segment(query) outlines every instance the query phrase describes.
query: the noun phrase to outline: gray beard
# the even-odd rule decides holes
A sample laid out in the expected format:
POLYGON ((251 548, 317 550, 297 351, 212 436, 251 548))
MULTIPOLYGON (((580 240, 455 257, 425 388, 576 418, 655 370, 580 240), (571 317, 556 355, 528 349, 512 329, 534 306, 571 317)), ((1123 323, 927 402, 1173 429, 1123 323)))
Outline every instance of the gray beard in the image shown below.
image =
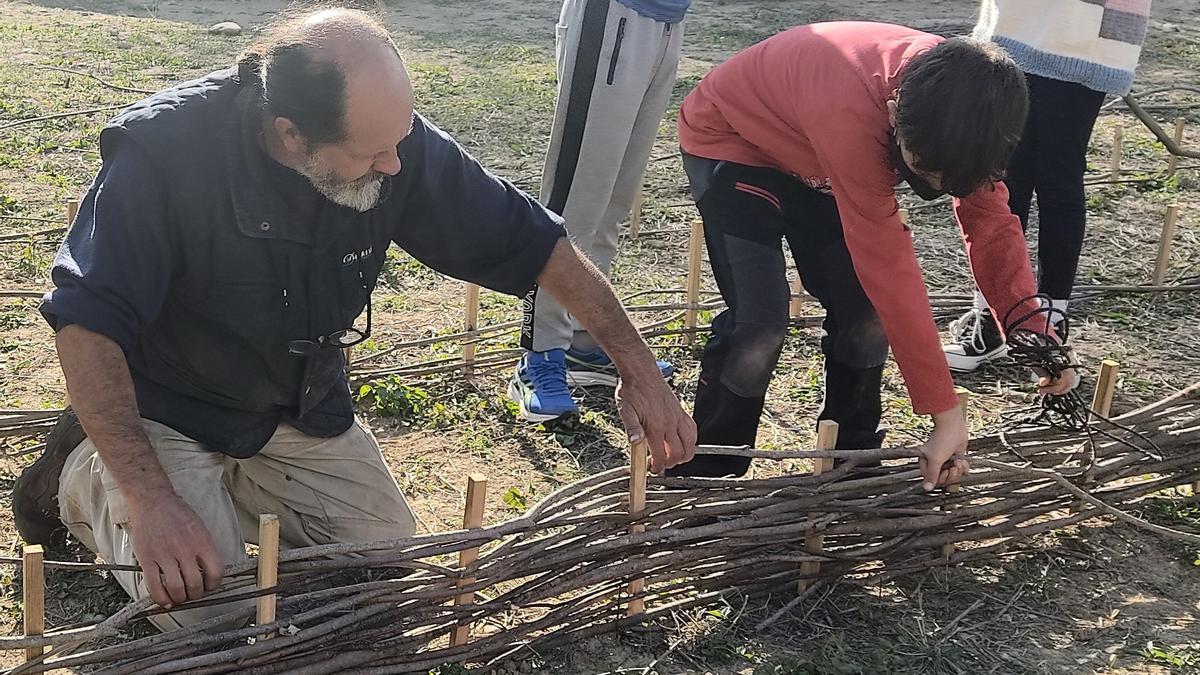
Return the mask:
POLYGON ((384 174, 373 170, 361 177, 349 183, 342 182, 334 175, 323 168, 314 156, 310 156, 298 170, 313 186, 320 193, 332 202, 364 213, 378 204, 382 189, 384 174))

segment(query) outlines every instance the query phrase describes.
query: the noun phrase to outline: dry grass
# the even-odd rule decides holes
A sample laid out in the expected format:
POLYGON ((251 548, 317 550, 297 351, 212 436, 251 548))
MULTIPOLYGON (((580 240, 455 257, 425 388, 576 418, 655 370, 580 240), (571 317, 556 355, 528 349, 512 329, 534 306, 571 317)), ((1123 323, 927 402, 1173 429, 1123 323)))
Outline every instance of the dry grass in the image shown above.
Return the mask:
MULTIPOLYGON (((523 656, 512 664, 554 672, 644 671, 653 661, 655 672, 1154 672, 1197 662, 1200 632, 1195 625, 1200 584, 1193 553, 1099 521, 1031 543, 1029 553, 1008 562, 933 572, 880 588, 838 587, 762 636, 749 628, 780 604, 738 606, 679 615, 675 624, 598 640, 561 653, 523 656), (951 629, 943 628, 973 606, 951 629)), ((492 480, 486 520, 495 522, 565 482, 626 461, 619 425, 605 391, 586 392, 581 418, 547 428, 517 423, 504 396, 504 376, 487 375, 468 382, 449 378, 408 381, 400 398, 427 393, 437 405, 395 418, 370 416, 391 465, 425 526, 442 530, 460 519, 464 475, 483 470, 492 480)), ((201 8, 166 2, 95 2, 90 13, 53 7, 65 3, 0 1, 0 124, 30 116, 126 103, 137 96, 105 87, 95 80, 41 67, 60 66, 92 73, 120 86, 155 89, 227 64, 248 38, 209 37, 203 27, 232 13, 251 26, 281 2, 207 3, 201 8)), ((383 3, 412 67, 421 109, 501 174, 534 191, 553 104, 552 24, 558 2, 383 3)), ((1168 393, 1200 377, 1200 353, 1191 346, 1200 302, 1194 295, 1108 297, 1080 304, 1075 341, 1087 365, 1111 356, 1123 364, 1115 409, 1120 412, 1168 393)), ((1089 236, 1079 275, 1082 282, 1139 283, 1148 279, 1165 205, 1178 202, 1182 212, 1170 277, 1195 274, 1200 248, 1195 229, 1200 203, 1198 172, 1186 169, 1176 180, 1090 188, 1089 236)), ((54 225, 13 216, 62 221, 65 201, 85 190, 99 163, 94 143, 105 112, 0 130, 0 236, 54 225)), ((813 19, 864 17, 931 26, 968 22, 976 3, 966 0, 919 3, 700 0, 694 12, 673 107, 713 62, 780 27, 813 19)), ((648 173, 648 198, 643 228, 668 232, 625 241, 613 275, 621 291, 683 286, 687 222, 696 217, 687 197, 672 130, 673 109, 664 122, 648 173)), ((403 340, 459 331, 461 284, 425 270, 400 251, 396 251, 376 304, 377 330, 368 351, 403 340)), ((0 406, 34 408, 60 406, 64 394, 49 334, 30 300, 0 301, 0 406)), ((809 446, 822 392, 816 330, 796 330, 771 386, 760 447, 809 446)), ((1151 33, 1139 87, 1200 82, 1194 2, 1157 1, 1156 14, 1178 26, 1151 33)), ((962 292, 968 283, 960 239, 945 208, 913 212, 919 248, 931 291, 962 292)), ((1113 127, 1123 125, 1129 177, 1161 172, 1166 153, 1120 108, 1101 116, 1088 160, 1097 178, 1105 176, 1113 127)), ((971 423, 977 430, 997 424, 999 411, 1028 403, 1029 389, 1016 369, 999 366, 960 380, 977 393, 971 423)), ((109 611, 120 598, 119 588, 103 578, 50 576, 51 623, 109 611)), ((0 288, 45 289, 53 244, 0 243, 0 288)), ((896 443, 918 438, 927 422, 910 414, 898 372, 889 366, 885 392, 886 419, 896 443)), ((676 390, 690 402, 699 352, 676 339, 659 339, 660 354, 677 364, 676 390)), ((0 554, 17 547, 16 535, 6 514, 8 490, 23 460, 0 459, 0 554)), ((1 567, 0 626, 16 630, 20 596, 1 567)), ((515 301, 485 291, 481 319, 484 325, 516 318, 515 301)), ((427 359, 454 352, 449 344, 401 355, 404 359, 427 359)), ((1200 146, 1200 115, 1181 107, 1193 122, 1187 141, 1200 146)), ((1196 513, 1162 508, 1160 517, 1195 523, 1196 513)), ((1174 94, 1154 102, 1181 105, 1198 99, 1174 94)), ((511 338, 498 338, 487 347, 511 346, 511 338)))

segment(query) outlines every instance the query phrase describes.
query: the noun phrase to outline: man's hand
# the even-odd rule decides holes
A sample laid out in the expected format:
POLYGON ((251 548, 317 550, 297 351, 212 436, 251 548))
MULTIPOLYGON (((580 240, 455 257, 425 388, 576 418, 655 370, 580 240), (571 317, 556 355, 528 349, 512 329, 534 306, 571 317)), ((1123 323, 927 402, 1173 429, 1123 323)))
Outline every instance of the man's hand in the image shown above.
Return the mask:
POLYGON ((539 285, 554 296, 589 332, 613 361, 620 375, 617 402, 621 418, 631 442, 647 441, 651 452, 651 471, 659 472, 690 460, 694 454, 697 434, 695 425, 665 381, 648 346, 638 333, 605 277, 564 237, 556 245, 537 280, 539 285))
POLYGON ((185 502, 173 493, 147 498, 128 504, 130 520, 129 531, 135 555, 143 571, 145 584, 150 596, 157 604, 168 609, 177 604, 197 600, 221 585, 224 567, 207 528, 196 514, 185 502))
POLYGON ((674 466, 688 462, 693 458, 697 435, 696 427, 691 417, 683 411, 677 399, 655 366, 652 371, 634 378, 623 374, 616 392, 618 410, 631 444, 636 444, 645 439, 650 449, 650 471, 660 473, 674 466))
POLYGON ((949 410, 933 415, 935 429, 921 449, 920 467, 924 478, 924 489, 929 492, 936 487, 956 483, 969 471, 969 464, 966 458, 968 435, 965 418, 961 408, 957 406, 949 410))
POLYGON ((129 531, 135 555, 144 572, 146 586, 153 600, 164 607, 199 598, 220 585, 224 568, 206 526, 176 493, 145 432, 140 418, 132 381, 123 351, 112 339, 72 323, 62 328, 56 336, 59 357, 75 412, 123 497, 129 518, 129 531))

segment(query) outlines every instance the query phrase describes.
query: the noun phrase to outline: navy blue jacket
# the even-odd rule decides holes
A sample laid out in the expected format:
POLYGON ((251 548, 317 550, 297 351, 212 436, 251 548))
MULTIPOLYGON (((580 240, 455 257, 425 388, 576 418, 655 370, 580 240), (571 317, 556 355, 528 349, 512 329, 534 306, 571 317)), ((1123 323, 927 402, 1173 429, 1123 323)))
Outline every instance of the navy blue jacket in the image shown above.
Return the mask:
POLYGON ((156 94, 121 112, 101 133, 102 166, 51 269, 55 289, 44 298, 40 310, 54 329, 74 323, 112 338, 123 350, 132 372, 141 416, 163 423, 215 450, 240 458, 256 454, 283 420, 314 436, 333 437, 351 427, 353 412, 340 349, 323 349, 307 357, 288 353, 289 340, 311 340, 351 326, 362 312, 393 242, 427 265, 448 275, 519 297, 532 286, 563 231, 561 220, 509 183, 487 172, 445 133, 415 114, 412 133, 398 145, 403 170, 384 182, 386 199, 364 214, 329 202, 299 175, 273 161, 259 148, 258 86, 242 83, 231 68, 156 94))

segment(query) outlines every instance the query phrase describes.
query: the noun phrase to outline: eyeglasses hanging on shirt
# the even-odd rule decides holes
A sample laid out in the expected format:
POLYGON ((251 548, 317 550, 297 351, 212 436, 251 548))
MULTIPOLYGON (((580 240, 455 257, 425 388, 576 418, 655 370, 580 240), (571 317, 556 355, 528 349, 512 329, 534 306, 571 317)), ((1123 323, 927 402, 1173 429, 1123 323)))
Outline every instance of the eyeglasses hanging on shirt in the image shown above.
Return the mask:
MULTIPOLYGON (((292 340, 288 342, 289 353, 300 356, 309 356, 324 348, 346 348, 354 346, 368 339, 371 335, 372 317, 372 309, 371 294, 366 282, 364 273, 359 268, 358 275, 363 289, 367 291, 366 312, 366 325, 364 329, 360 330, 352 326, 348 328, 335 331, 312 340, 292 340)), ((286 287, 283 291, 285 306, 289 304, 286 287)))

